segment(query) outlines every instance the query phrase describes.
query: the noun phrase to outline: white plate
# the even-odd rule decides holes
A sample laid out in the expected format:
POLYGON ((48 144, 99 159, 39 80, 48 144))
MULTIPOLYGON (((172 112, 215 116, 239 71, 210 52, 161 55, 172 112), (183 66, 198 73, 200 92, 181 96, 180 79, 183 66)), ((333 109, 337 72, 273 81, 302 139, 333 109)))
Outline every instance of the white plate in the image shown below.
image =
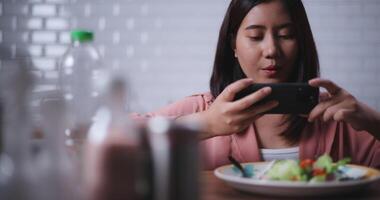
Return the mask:
MULTIPOLYGON (((217 177, 238 190, 266 195, 285 196, 315 196, 337 194, 343 194, 365 188, 372 183, 380 180, 380 171, 374 169, 356 165, 347 165, 351 167, 368 171, 365 179, 359 180, 353 180, 340 182, 336 181, 316 183, 282 181, 276 181, 260 180, 253 178, 243 178, 240 172, 235 169, 234 171, 232 165, 225 165, 214 170, 214 173, 217 177)), ((252 163, 244 163, 243 166, 248 165, 253 165, 254 167, 255 173, 259 173, 267 166, 269 162, 256 162, 252 163)))

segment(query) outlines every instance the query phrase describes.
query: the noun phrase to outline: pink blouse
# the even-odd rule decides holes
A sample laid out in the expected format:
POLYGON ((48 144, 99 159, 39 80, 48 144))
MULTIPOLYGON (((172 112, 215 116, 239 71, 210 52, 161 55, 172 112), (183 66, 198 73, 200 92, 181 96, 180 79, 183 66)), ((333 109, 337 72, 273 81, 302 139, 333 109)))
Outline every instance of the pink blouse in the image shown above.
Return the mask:
MULTIPOLYGON (((315 158, 327 152, 332 157, 334 161, 347 157, 351 158, 353 163, 378 168, 380 169, 380 142, 367 132, 354 130, 348 123, 331 121, 329 122, 316 121, 307 124, 302 134, 299 146, 299 153, 300 159, 315 158)), ((241 162, 253 162, 262 161, 257 138, 252 124, 245 132, 237 133, 227 136, 219 136, 204 140, 200 143, 201 147, 201 155, 203 160, 204 168, 210 170, 222 165, 229 164, 228 155, 230 154, 241 162)), ((190 96, 156 111, 139 117, 150 117, 154 116, 177 117, 207 110, 213 101, 213 99, 210 93, 201 94, 190 96)))

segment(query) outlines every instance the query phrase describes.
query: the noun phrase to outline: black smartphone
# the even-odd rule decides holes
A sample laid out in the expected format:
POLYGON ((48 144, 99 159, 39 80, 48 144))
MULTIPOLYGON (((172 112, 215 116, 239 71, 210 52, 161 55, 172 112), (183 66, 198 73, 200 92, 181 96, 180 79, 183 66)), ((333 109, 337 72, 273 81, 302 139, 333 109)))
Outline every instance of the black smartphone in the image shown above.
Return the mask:
POLYGON ((275 100, 279 102, 278 106, 266 112, 268 114, 307 114, 318 104, 319 98, 319 88, 312 87, 306 83, 271 83, 269 84, 254 84, 244 89, 235 96, 235 100, 240 99, 250 94, 255 92, 264 87, 272 87, 272 93, 266 97, 262 100, 256 103, 255 106, 270 101, 275 100))

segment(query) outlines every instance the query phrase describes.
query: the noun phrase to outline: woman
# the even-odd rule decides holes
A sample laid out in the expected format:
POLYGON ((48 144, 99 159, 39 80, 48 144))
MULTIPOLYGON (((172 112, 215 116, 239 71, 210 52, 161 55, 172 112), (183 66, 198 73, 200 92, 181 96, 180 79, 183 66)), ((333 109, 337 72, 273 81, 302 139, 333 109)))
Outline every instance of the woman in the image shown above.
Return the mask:
POLYGON ((228 154, 243 162, 277 159, 299 159, 314 158, 326 153, 330 154, 335 161, 344 157, 351 157, 353 163, 380 168, 380 142, 375 138, 380 138, 380 113, 370 108, 357 100, 346 91, 330 81, 318 78, 319 66, 316 48, 306 13, 301 0, 232 0, 225 17, 220 31, 213 71, 210 83, 210 93, 194 95, 147 115, 147 117, 158 115, 172 117, 178 120, 197 120, 203 123, 202 145, 205 168, 210 169, 229 163, 228 154), (234 101, 235 94, 253 83, 277 83, 280 82, 308 82, 311 86, 324 88, 328 91, 321 94, 320 103, 314 108, 308 116, 262 114, 277 106, 278 102, 273 101, 260 105, 253 105, 271 93, 271 88, 264 88, 239 100, 234 101))

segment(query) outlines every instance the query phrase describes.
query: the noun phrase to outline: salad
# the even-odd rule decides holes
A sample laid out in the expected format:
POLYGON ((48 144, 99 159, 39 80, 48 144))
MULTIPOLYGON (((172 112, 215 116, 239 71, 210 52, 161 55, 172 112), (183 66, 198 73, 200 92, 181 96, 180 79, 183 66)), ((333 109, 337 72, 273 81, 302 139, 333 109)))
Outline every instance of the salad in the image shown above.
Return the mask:
POLYGON ((350 161, 350 159, 346 158, 334 163, 332 159, 329 155, 325 154, 321 156, 316 160, 308 159, 299 161, 293 160, 276 160, 271 162, 265 169, 258 172, 251 166, 245 166, 244 169, 246 171, 254 178, 264 180, 289 181, 316 182, 337 181, 356 180, 361 179, 366 177, 366 171, 357 168, 353 168, 347 165, 350 161))

